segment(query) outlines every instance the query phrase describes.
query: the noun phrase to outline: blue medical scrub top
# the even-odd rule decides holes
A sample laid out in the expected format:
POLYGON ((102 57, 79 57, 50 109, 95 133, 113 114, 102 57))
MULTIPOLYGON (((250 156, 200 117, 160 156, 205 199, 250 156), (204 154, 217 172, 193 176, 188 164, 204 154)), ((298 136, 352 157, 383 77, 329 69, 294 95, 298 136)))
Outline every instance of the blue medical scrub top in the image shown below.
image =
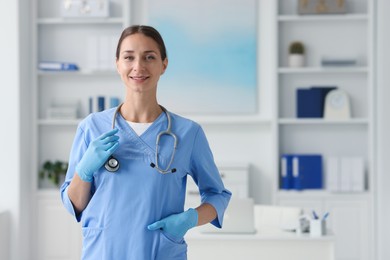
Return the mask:
MULTIPOLYGON (((213 205, 217 212, 217 218, 210 223, 221 228, 224 213, 231 196, 231 192, 225 189, 212 155, 207 139, 200 125, 192 121, 171 113, 172 132, 176 134, 178 141, 174 160, 171 167, 177 169, 175 173, 162 174, 150 166, 150 162, 155 162, 155 144, 158 133, 167 129, 167 117, 163 112, 142 135, 138 136, 119 113, 116 118, 116 123, 115 127, 119 129, 119 147, 113 155, 118 159, 120 166, 116 173, 109 172, 102 166, 94 175, 91 192, 92 197, 87 206, 81 214, 76 214, 67 193, 68 187, 74 175, 75 169, 90 143, 102 134, 112 129, 112 121, 116 107, 100 112, 91 114, 79 124, 71 150, 66 178, 61 188, 62 201, 66 208, 82 225, 83 240, 82 259, 127 260, 146 260, 150 259, 169 260, 186 260, 187 245, 184 239, 174 239, 160 230, 154 231, 147 230, 147 226, 172 214, 183 212, 184 206, 187 175, 190 175, 198 185, 201 197, 201 202, 213 205)), ((173 138, 165 135, 160 138, 159 153, 159 166, 164 169, 169 162, 173 147, 173 138)))

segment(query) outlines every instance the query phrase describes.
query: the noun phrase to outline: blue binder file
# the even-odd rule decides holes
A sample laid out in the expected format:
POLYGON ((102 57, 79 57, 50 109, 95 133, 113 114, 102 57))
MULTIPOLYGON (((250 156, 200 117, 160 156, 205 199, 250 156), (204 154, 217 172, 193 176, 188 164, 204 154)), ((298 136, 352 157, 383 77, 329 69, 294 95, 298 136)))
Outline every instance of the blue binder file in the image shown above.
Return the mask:
POLYGON ((98 107, 97 105, 98 111, 99 112, 105 110, 105 97, 103 96, 99 96, 98 98, 97 96, 98 107))
POLYGON ((293 185, 294 189, 300 190, 307 189, 323 189, 323 170, 322 155, 313 154, 311 155, 295 155, 292 160, 293 170, 293 185))
POLYGON ((298 118, 321 118, 323 117, 325 97, 329 91, 338 88, 333 86, 328 87, 324 86, 315 87, 307 88, 308 89, 302 88, 297 89, 296 94, 296 110, 298 118))
POLYGON ((283 189, 288 190, 293 188, 293 184, 292 165, 292 161, 293 155, 291 155, 285 154, 281 156, 281 169, 280 184, 280 188, 283 189))

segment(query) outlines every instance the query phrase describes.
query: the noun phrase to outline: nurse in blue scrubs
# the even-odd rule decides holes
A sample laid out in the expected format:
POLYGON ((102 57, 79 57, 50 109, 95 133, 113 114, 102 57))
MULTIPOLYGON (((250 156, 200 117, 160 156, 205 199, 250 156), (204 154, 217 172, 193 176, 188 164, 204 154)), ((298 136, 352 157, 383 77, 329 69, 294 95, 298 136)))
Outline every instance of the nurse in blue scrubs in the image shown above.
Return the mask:
POLYGON ((87 260, 123 260, 182 260, 186 259, 187 245, 183 237, 190 228, 209 223, 221 229, 224 213, 232 194, 223 185, 205 134, 199 124, 168 111, 158 104, 156 95, 159 78, 163 75, 168 65, 166 50, 162 37, 153 27, 136 25, 126 28, 120 37, 116 52, 116 62, 117 70, 126 88, 126 94, 122 106, 89 115, 79 124, 70 153, 69 164, 66 179, 61 188, 61 195, 64 206, 82 225, 83 240, 82 259, 87 260), (197 183, 201 197, 201 204, 196 208, 184 209, 187 178, 192 178, 197 183), (114 157, 113 167, 117 161, 120 167, 106 168, 106 161, 114 157), (158 147, 156 144, 159 134, 170 128, 175 136, 163 134, 159 137, 158 147))

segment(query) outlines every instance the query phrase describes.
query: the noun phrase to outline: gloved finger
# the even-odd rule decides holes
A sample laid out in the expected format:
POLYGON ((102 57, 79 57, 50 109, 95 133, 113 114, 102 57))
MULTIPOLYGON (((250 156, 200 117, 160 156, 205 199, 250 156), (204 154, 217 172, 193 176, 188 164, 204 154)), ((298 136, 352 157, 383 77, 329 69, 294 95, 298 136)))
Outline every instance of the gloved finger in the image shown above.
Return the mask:
POLYGON ((150 230, 152 230, 163 229, 165 225, 166 224, 162 221, 158 221, 154 223, 147 226, 149 227, 146 227, 150 230))
POLYGON ((115 142, 113 146, 106 151, 109 152, 110 155, 114 153, 119 146, 119 142, 115 142))
POLYGON ((111 142, 106 144, 101 144, 99 149, 100 149, 104 151, 108 151, 114 146, 120 143, 117 141, 113 141, 115 142, 111 142))
POLYGON ((119 136, 115 135, 112 135, 98 141, 102 144, 105 144, 117 141, 119 140, 119 136))
POLYGON ((113 129, 105 133, 98 137, 99 140, 102 140, 109 136, 115 135, 119 130, 117 129, 113 129))

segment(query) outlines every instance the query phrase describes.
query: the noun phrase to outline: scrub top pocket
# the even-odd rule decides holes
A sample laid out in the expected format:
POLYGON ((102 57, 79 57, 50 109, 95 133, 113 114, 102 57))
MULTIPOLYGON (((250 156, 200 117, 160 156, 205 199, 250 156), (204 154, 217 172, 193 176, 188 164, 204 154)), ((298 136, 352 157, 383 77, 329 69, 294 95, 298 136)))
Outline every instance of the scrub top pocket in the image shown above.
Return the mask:
POLYGON ((166 233, 161 231, 160 234, 160 243, 158 253, 156 257, 156 260, 186 260, 187 258, 187 245, 183 237, 179 240, 173 238, 166 233))
POLYGON ((99 260, 97 259, 102 259, 103 255, 102 254, 102 248, 99 248, 99 244, 100 246, 104 230, 103 228, 94 228, 84 227, 86 228, 82 228, 83 242, 83 247, 82 258, 83 260, 90 259, 99 260))

